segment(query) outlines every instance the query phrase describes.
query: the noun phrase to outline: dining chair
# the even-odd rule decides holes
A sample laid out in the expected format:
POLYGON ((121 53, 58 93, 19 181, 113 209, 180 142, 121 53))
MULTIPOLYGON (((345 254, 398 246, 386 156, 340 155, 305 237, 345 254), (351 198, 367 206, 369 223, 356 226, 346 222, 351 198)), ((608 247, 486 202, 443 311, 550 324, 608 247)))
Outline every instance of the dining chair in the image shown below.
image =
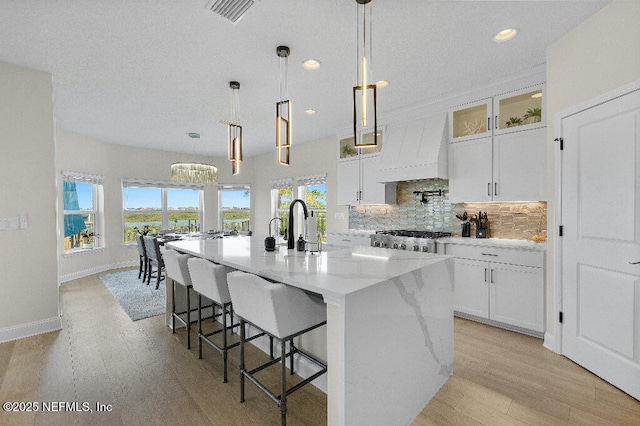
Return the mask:
POLYGON ((142 234, 136 232, 136 240, 139 254, 139 258, 140 262, 138 279, 142 278, 143 284, 147 280, 148 260, 142 234))
POLYGON ((152 236, 144 236, 143 238, 146 254, 147 254, 148 262, 147 284, 148 286, 155 275, 156 281, 156 289, 158 289, 161 281, 164 279, 164 273, 165 266, 163 258, 157 238, 152 236), (154 273, 154 267, 156 268, 154 273))

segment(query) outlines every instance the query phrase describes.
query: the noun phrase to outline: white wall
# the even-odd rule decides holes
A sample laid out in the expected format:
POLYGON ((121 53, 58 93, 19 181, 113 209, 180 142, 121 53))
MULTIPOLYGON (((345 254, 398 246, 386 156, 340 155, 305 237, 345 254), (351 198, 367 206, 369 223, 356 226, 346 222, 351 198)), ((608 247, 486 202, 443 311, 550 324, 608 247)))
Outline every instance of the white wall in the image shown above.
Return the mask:
MULTIPOLYGON (((217 166, 220 183, 250 183, 253 179, 252 160, 243 161, 240 177, 232 177, 230 163, 227 159, 200 157, 196 158, 190 155, 104 143, 86 136, 57 129, 56 177, 61 187, 61 172, 72 171, 100 175, 104 177, 104 222, 103 237, 105 249, 60 256, 60 282, 64 282, 112 268, 137 264, 138 258, 136 245, 123 245, 122 200, 122 192, 121 187, 123 178, 137 178, 170 182, 170 166, 173 162, 194 160, 211 163, 217 166)), ((205 185, 204 220, 204 229, 218 229, 218 207, 217 188, 212 185, 205 185)), ((62 230, 62 210, 57 225, 62 230)), ((57 198, 61 210, 62 208, 62 193, 57 198)), ((62 248, 62 235, 58 240, 58 246, 62 248)))
POLYGON ((640 2, 615 0, 547 48, 547 108, 549 112, 547 116, 548 164, 549 201, 548 206, 549 239, 547 257, 547 331, 554 335, 556 328, 558 307, 556 303, 556 271, 554 246, 559 224, 554 220, 555 212, 554 198, 558 183, 554 181, 553 166, 557 149, 553 141, 559 134, 559 129, 554 129, 554 119, 556 114, 569 107, 585 101, 640 78, 640 24, 640 2))
POLYGON ((56 187, 54 163, 55 147, 52 90, 52 76, 47 73, 0 62, 0 148, 0 218, 15 217, 22 213, 28 214, 28 229, 0 231, 0 275, 2 294, 0 301, 0 342, 60 328, 58 305, 56 223, 56 187))

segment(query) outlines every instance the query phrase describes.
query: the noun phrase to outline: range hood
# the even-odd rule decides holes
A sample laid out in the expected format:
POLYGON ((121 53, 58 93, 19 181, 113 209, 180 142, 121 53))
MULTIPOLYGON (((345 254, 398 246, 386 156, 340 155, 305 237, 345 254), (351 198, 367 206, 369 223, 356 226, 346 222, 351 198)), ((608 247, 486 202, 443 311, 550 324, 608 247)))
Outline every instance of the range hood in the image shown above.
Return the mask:
POLYGON ((395 123, 387 124, 384 136, 384 142, 380 160, 379 171, 377 178, 378 182, 392 182, 412 180, 438 178, 447 179, 447 137, 448 133, 447 120, 447 113, 443 111, 437 114, 395 123))

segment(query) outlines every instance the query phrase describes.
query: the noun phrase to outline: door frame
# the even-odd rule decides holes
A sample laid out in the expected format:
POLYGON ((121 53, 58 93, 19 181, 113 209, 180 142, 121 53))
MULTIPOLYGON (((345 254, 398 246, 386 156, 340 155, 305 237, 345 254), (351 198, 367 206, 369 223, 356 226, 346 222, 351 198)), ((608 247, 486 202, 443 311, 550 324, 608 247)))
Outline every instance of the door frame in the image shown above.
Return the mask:
POLYGON ((562 183, 563 173, 562 164, 563 154, 557 141, 563 136, 562 125, 562 120, 566 118, 628 94, 634 91, 640 90, 640 80, 636 80, 580 103, 567 108, 555 114, 554 119, 554 198, 555 207, 554 222, 550 232, 554 235, 553 242, 555 266, 554 274, 555 280, 555 305, 554 320, 556 324, 555 331, 555 346, 552 351, 564 355, 562 342, 563 330, 563 324, 559 322, 559 315, 563 310, 563 296, 562 237, 559 237, 559 228, 562 224, 562 183))

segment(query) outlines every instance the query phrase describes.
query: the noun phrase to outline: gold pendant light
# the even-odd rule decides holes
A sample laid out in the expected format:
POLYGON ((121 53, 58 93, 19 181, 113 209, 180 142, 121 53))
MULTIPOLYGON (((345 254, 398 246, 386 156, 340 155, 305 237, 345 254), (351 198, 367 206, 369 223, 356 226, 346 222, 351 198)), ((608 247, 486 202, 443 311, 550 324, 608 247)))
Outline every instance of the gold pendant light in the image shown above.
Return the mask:
POLYGON ((291 102, 288 98, 288 90, 287 77, 288 59, 290 52, 289 46, 278 46, 276 49, 277 56, 279 57, 279 96, 279 100, 276 104, 276 144, 278 152, 278 160, 280 164, 289 165, 290 161, 291 133, 291 102))
MULTIPOLYGON (((369 30, 369 45, 367 46, 367 5, 372 0, 356 0, 357 5, 362 5, 362 51, 358 50, 358 86, 353 87, 354 123, 354 144, 356 148, 377 146, 377 137, 378 133, 377 124, 377 114, 376 110, 377 102, 377 93, 375 84, 369 84, 369 71, 368 54, 370 58, 371 40, 371 34, 369 30), (363 141, 364 131, 373 132, 373 141, 368 143, 363 141)), ((358 19, 358 35, 360 32, 360 19, 358 19)))
POLYGON ((231 118, 227 125, 228 125, 228 158, 232 164, 232 175, 237 175, 240 170, 240 163, 242 160, 242 127, 239 122, 238 114, 239 108, 239 95, 240 83, 236 81, 232 81, 229 83, 231 90, 231 118))

